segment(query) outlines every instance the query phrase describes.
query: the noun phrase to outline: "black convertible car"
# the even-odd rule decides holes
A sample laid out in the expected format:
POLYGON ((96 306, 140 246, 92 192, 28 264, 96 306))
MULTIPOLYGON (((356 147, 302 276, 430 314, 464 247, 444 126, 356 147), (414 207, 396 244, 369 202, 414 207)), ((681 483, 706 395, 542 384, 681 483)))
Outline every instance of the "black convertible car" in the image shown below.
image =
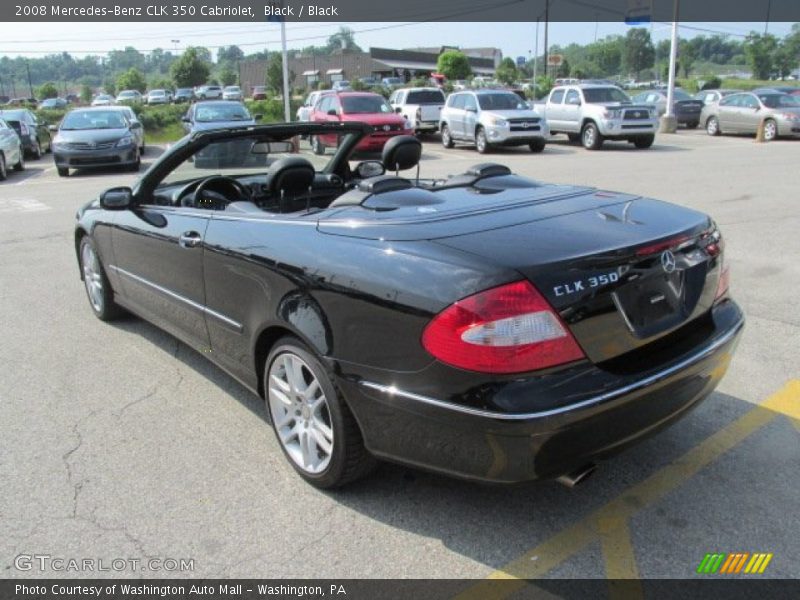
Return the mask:
POLYGON ((386 144, 381 160, 355 160, 354 149, 371 128, 359 123, 304 123, 240 127, 196 133, 173 145, 132 188, 112 188, 78 211, 75 246, 91 308, 101 320, 113 319, 126 309, 160 326, 206 356, 266 400, 276 435, 291 464, 306 480, 320 487, 340 486, 367 473, 377 457, 474 480, 506 482, 555 477, 573 485, 592 471, 595 463, 675 421, 711 393, 725 373, 745 320, 729 294, 721 234, 709 216, 657 200, 589 188, 547 184, 516 175, 500 164, 483 163, 446 179, 419 179, 420 142, 409 136, 396 137, 386 144), (338 145, 317 157, 303 139, 335 134, 338 145))

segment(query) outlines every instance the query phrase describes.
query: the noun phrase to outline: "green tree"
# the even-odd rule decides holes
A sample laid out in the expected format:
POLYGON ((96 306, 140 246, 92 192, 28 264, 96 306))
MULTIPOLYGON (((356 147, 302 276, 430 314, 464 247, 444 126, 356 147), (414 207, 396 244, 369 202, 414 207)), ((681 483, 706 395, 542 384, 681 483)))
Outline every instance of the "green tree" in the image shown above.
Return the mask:
POLYGON ((638 79, 642 70, 650 68, 654 66, 655 50, 648 30, 643 28, 634 28, 629 30, 625 38, 623 50, 623 65, 629 73, 635 73, 638 79))
POLYGON ((217 61, 220 63, 234 64, 244 58, 244 53, 239 46, 233 45, 225 47, 225 46, 219 48, 217 52, 217 61))
MULTIPOLYGON (((266 72, 266 86, 276 94, 283 94, 283 81, 282 56, 280 52, 275 52, 270 55, 266 72)), ((290 71, 289 74, 289 85, 294 80, 295 76, 294 72, 290 71)))
POLYGON ((439 55, 437 63, 437 71, 445 75, 447 79, 451 80, 466 79, 472 75, 472 71, 467 57, 461 52, 457 50, 448 50, 439 55))
POLYGON ((208 61, 204 60, 202 52, 197 48, 191 47, 186 49, 182 55, 172 65, 170 71, 173 80, 178 87, 190 87, 202 85, 206 82, 210 74, 210 65, 208 61))
POLYGON ((793 48, 791 43, 788 37, 779 43, 774 53, 774 69, 777 76, 783 79, 790 75, 793 69, 797 66, 799 58, 798 51, 793 48))
POLYGON ((238 76, 237 72, 230 66, 226 65, 220 70, 219 75, 219 80, 223 86, 233 85, 237 82, 238 76))
POLYGON ((150 89, 166 89, 168 90, 173 88, 173 82, 167 78, 161 77, 152 80, 150 84, 150 89))
POLYGON ((506 85, 512 85, 518 78, 518 70, 512 58, 506 56, 496 70, 495 77, 498 81, 506 85))
POLYGON ((355 32, 351 29, 347 27, 340 27, 339 31, 328 38, 327 47, 320 52, 324 54, 329 54, 336 51, 340 51, 346 53, 355 53, 362 52, 361 48, 354 40, 355 32))
POLYGON ((56 86, 53 82, 47 82, 40 87, 38 91, 38 95, 40 99, 45 99, 54 98, 58 97, 58 90, 56 86))
POLYGON ((113 80, 108 79, 104 82, 103 87, 105 93, 110 95, 114 95, 116 92, 116 88, 115 84, 113 80))
POLYGON ((81 102, 88 104, 92 101, 92 89, 89 85, 85 84, 81 86, 80 95, 81 102))
POLYGON ((562 62, 562 63, 557 69, 557 75, 562 78, 569 77, 572 71, 571 66, 567 58, 565 57, 562 62))
POLYGON ((144 93, 147 88, 147 82, 143 73, 136 68, 132 67, 120 75, 117 79, 116 85, 118 90, 136 90, 142 93, 144 93))
POLYGON ((752 68, 754 78, 764 80, 769 78, 772 72, 774 63, 775 56, 778 46, 777 38, 771 34, 760 34, 753 32, 745 39, 744 46, 744 50, 748 65, 752 68))
POLYGON ((699 54, 699 48, 697 43, 693 40, 680 40, 678 48, 678 54, 680 66, 685 78, 689 78, 692 67, 697 59, 699 54))

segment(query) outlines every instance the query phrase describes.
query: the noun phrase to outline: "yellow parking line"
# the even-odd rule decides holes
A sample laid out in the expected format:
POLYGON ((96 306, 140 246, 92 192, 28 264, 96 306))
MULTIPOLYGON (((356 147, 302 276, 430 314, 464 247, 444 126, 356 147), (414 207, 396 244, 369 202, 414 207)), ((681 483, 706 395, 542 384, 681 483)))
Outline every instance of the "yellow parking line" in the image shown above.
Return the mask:
POLYGON ((619 599, 624 600, 643 598, 643 592, 639 580, 639 575, 627 520, 615 518, 605 518, 597 523, 597 529, 600 535, 602 553, 605 563, 606 578, 610 580, 609 597, 613 600, 619 599))
POLYGON ((780 390, 750 411, 694 447, 681 457, 630 488, 616 498, 573 525, 565 529, 488 576, 488 580, 507 579, 516 579, 499 589, 488 582, 481 582, 455 597, 459 600, 486 598, 493 600, 504 598, 525 586, 526 580, 540 577, 586 547, 603 533, 597 530, 598 524, 612 522, 625 522, 644 507, 658 500, 681 485, 685 481, 781 414, 800 421, 800 380, 791 380, 780 390))

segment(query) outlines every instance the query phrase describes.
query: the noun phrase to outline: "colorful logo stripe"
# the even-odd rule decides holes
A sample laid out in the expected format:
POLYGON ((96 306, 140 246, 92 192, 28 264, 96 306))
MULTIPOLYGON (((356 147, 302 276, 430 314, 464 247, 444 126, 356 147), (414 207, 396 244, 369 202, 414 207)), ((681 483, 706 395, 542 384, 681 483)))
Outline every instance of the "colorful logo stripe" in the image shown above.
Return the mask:
POLYGON ((752 553, 743 552, 739 553, 707 553, 695 571, 699 574, 762 574, 772 559, 774 553, 752 553))

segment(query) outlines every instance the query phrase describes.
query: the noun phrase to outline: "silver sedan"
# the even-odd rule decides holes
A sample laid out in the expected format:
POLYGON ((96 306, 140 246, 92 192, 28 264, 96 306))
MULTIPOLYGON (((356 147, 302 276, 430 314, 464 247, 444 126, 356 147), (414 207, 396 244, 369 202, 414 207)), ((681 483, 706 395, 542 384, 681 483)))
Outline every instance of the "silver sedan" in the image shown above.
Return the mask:
POLYGON ((701 121, 704 125, 708 134, 714 136, 724 133, 743 133, 756 134, 759 126, 763 122, 765 140, 770 141, 782 136, 800 137, 800 101, 795 97, 786 94, 774 92, 756 93, 744 92, 723 97, 719 102, 706 105, 701 114, 701 121))
POLYGON ((15 130, 0 118, 0 181, 7 179, 8 170, 12 167, 19 172, 25 168, 24 159, 24 155, 20 139, 15 130))

